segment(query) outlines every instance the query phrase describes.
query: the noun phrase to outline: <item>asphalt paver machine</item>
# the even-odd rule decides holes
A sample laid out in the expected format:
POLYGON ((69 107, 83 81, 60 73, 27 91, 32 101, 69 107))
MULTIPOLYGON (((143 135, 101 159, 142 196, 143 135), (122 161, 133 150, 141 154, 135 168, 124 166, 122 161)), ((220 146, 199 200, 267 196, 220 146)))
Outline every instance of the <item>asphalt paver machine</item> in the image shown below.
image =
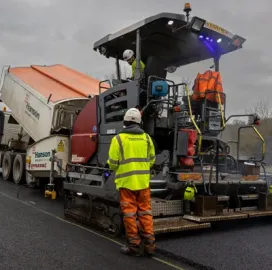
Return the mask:
POLYGON ((203 99, 194 101, 186 83, 177 83, 167 79, 167 75, 182 66, 209 59, 214 59, 214 71, 219 72, 219 61, 221 56, 241 49, 245 39, 199 17, 190 17, 190 6, 186 3, 185 14, 161 13, 143 20, 114 34, 108 35, 95 43, 93 48, 105 57, 116 59, 117 76, 115 80, 101 82, 100 95, 93 97, 80 113, 75 121, 71 138, 71 160, 68 166, 67 178, 64 183, 65 199, 64 213, 66 217, 71 217, 87 223, 95 223, 114 233, 119 233, 122 229, 122 218, 119 207, 119 195, 114 182, 114 173, 105 168, 111 139, 123 128, 123 117, 127 109, 135 107, 141 111, 143 120, 142 127, 152 137, 156 150, 156 162, 151 171, 150 187, 152 196, 152 208, 154 219, 155 234, 178 231, 206 228, 211 226, 211 222, 226 220, 247 219, 251 217, 272 215, 271 200, 267 179, 260 176, 265 167, 263 162, 265 149, 263 138, 256 127, 259 118, 255 115, 249 115, 249 124, 240 127, 235 141, 238 146, 242 140, 241 129, 254 129, 262 144, 262 156, 259 160, 253 159, 241 159, 239 153, 235 157, 230 155, 230 146, 219 137, 231 117, 225 118, 226 94, 207 88, 203 99), (136 54, 136 72, 133 80, 121 80, 120 61, 125 49, 132 49, 136 54), (190 201, 184 197, 188 186, 197 192, 190 201), (140 73, 140 60, 146 64, 144 72, 140 73), (206 95, 216 95, 219 99, 212 101, 208 99, 206 95))

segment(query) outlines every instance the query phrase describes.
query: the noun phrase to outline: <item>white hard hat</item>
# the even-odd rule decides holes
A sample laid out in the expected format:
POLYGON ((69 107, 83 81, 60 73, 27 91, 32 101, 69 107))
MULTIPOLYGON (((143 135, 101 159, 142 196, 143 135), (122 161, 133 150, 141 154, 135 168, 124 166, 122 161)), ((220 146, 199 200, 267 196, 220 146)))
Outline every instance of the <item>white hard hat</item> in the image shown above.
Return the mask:
POLYGON ((134 52, 132 50, 128 49, 124 51, 123 55, 123 59, 126 61, 127 61, 133 57, 134 56, 134 52))
POLYGON ((135 108, 130 108, 132 109, 129 109, 126 113, 124 117, 124 121, 136 122, 136 123, 140 124, 141 122, 141 115, 139 110, 135 108))

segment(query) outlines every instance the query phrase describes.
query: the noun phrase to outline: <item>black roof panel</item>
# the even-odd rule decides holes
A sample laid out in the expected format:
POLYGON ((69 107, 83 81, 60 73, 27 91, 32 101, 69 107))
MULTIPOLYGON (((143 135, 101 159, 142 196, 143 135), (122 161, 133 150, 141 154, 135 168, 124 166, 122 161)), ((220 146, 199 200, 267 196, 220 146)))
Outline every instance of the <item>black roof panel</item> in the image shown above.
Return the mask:
POLYGON ((117 57, 121 60, 124 49, 131 49, 136 50, 136 30, 140 28, 142 42, 141 53, 141 59, 145 62, 149 56, 154 56, 158 57, 164 62, 166 66, 173 65, 180 66, 208 59, 214 57, 215 52, 220 52, 220 54, 226 54, 238 49, 239 48, 229 43, 235 35, 216 25, 206 21, 206 23, 200 34, 204 36, 204 38, 200 39, 198 34, 189 31, 185 27, 176 32, 172 31, 171 27, 167 24, 169 20, 173 20, 176 27, 181 27, 186 25, 186 19, 185 15, 172 13, 161 13, 147 18, 141 21, 119 31, 114 34, 110 34, 101 39, 94 44, 94 50, 98 50, 107 57, 117 57), (218 38, 222 39, 221 43, 216 42, 218 38), (205 39, 209 37, 209 41, 205 39))

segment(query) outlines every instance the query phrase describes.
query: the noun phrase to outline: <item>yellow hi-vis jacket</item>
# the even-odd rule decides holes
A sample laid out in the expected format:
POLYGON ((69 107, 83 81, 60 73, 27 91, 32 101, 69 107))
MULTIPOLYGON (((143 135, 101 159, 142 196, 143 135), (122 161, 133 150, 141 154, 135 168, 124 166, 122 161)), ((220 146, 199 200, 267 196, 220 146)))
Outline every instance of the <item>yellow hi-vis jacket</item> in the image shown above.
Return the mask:
POLYGON ((117 190, 121 188, 126 188, 130 190, 140 190, 145 189, 149 187, 150 177, 150 169, 153 165, 155 161, 155 151, 153 143, 149 135, 146 133, 136 125, 125 128, 116 136, 112 139, 109 151, 109 158, 107 162, 111 170, 115 170, 115 182, 117 190))
MULTIPOLYGON (((131 68, 132 66, 132 78, 134 78, 136 69, 136 58, 132 63, 131 68)), ((145 64, 141 61, 140 62, 140 72, 142 73, 143 72, 145 68, 145 64)))

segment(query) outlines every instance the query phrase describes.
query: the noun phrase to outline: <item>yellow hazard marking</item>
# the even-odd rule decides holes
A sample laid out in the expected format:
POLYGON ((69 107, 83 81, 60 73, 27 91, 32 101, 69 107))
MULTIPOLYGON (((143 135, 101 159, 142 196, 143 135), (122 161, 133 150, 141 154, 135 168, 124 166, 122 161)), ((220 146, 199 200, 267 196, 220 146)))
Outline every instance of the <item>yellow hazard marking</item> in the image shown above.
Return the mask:
POLYGON ((215 24, 211 23, 207 21, 206 20, 205 27, 217 32, 224 35, 228 36, 228 31, 225 29, 215 24))
MULTIPOLYGON (((0 194, 8 198, 26 205, 35 209, 40 212, 57 219, 63 222, 79 228, 83 230, 87 231, 95 235, 114 243, 120 246, 124 245, 120 242, 111 238, 96 232, 83 226, 77 224, 69 221, 56 215, 52 214, 51 213, 36 207, 26 202, 13 197, 6 194, 2 192, 0 192, 0 194)), ((161 263, 178 270, 185 270, 185 269, 179 266, 167 261, 154 256, 150 258, 161 263)))
POLYGON ((61 139, 57 146, 57 152, 64 152, 64 144, 62 140, 61 139))

